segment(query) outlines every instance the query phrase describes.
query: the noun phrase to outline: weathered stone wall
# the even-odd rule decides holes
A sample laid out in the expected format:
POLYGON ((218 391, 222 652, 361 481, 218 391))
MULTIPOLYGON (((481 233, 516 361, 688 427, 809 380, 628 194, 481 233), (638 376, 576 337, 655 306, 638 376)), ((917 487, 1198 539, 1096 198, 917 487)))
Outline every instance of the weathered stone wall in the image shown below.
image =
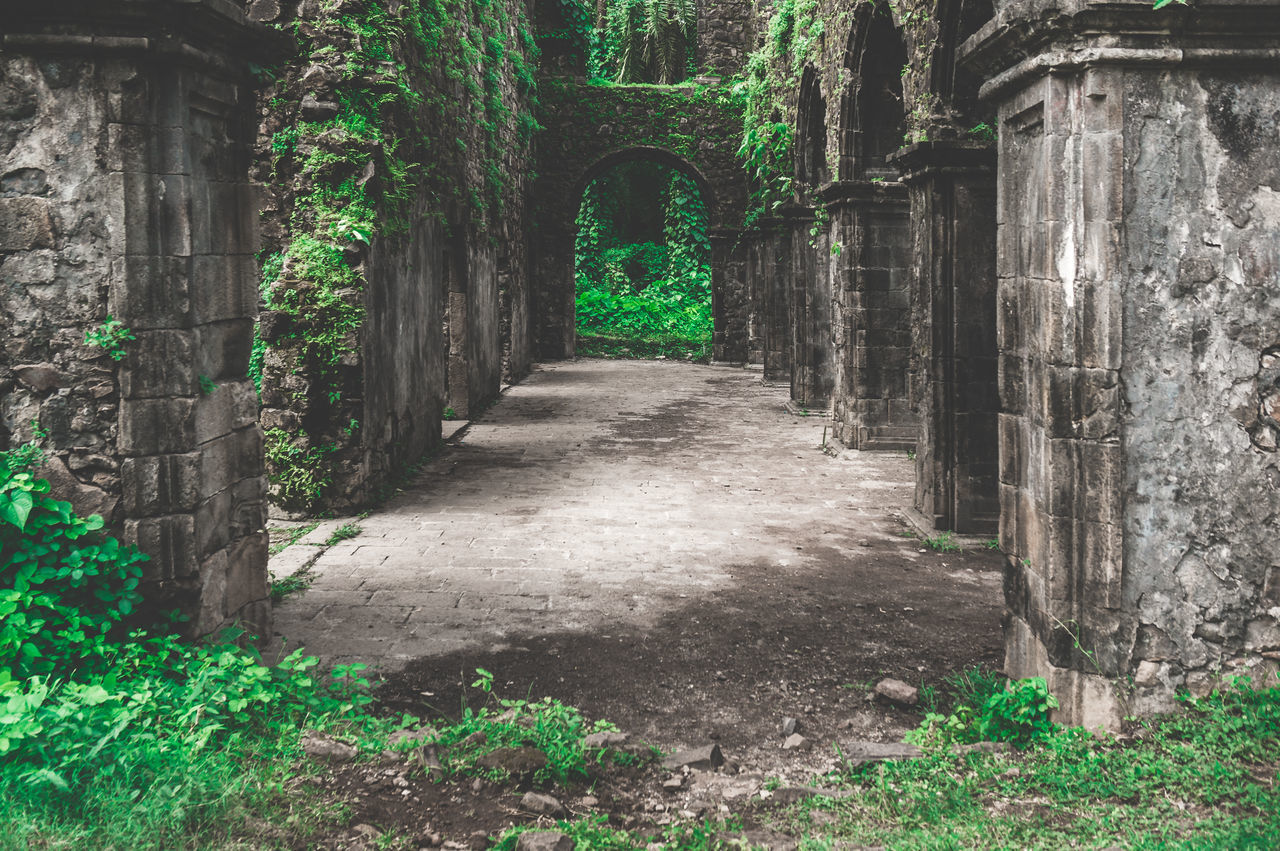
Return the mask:
POLYGON ((1280 170, 1275 115, 1280 111, 1274 45, 1280 25, 1276 4, 1218 5, 1158 14, 1136 3, 1002 4, 994 21, 966 47, 976 65, 993 78, 984 91, 1000 105, 1001 541, 1007 557, 1007 669, 1011 675, 1046 675, 1070 722, 1116 725, 1123 714, 1168 708, 1178 687, 1202 694, 1228 673, 1253 673, 1259 685, 1270 679, 1280 652, 1274 543, 1280 528, 1280 469, 1275 452, 1274 355, 1280 318, 1280 228, 1274 189, 1280 170), (1035 48, 1028 63, 1010 65, 1026 45, 1035 48))
POLYGON ((238 6, 218 0, 174 2, 91 2, 0 5, 6 21, 0 71, 0 300, 5 329, 0 371, 3 412, 0 439, 9 446, 35 439, 49 456, 42 474, 83 513, 102 513, 114 530, 152 557, 146 568, 147 597, 156 609, 179 608, 191 616, 191 631, 203 635, 234 619, 246 622, 261 635, 268 625, 261 435, 253 386, 246 376, 256 301, 254 198, 246 180, 252 131, 253 84, 248 63, 266 59, 267 34, 246 22, 238 6), (86 333, 101 330, 109 316, 122 323, 125 338, 105 347, 86 344, 86 333))
MULTIPOLYGON (((451 10, 427 36, 440 44, 417 43, 408 27, 388 46, 409 76, 410 97, 389 78, 349 78, 334 59, 292 60, 261 97, 263 121, 259 136, 259 179, 269 186, 265 255, 286 258, 267 295, 282 308, 265 312, 261 334, 267 346, 261 387, 273 494, 282 507, 312 511, 364 506, 439 440, 441 416, 447 406, 463 417, 496 397, 503 378, 519 380, 531 365, 527 263, 523 222, 532 122, 532 38, 524 0, 504 0, 480 14, 451 10), (344 260, 361 282, 318 297, 362 315, 335 365, 318 356, 312 341, 330 332, 319 309, 311 321, 288 308, 297 293, 314 293, 319 282, 307 280, 295 258, 306 255, 298 240, 326 227, 298 202, 317 187, 353 177, 375 196, 397 179, 415 196, 406 212, 395 198, 381 200, 367 245, 353 238, 344 245, 344 260), (351 155, 352 135, 339 116, 342 99, 388 97, 393 105, 367 106, 385 126, 383 138, 367 142, 365 172, 347 175, 340 166, 316 166, 318 149, 338 160, 351 155), (501 41, 504 50, 481 66, 458 53, 460 40, 484 46, 486 38, 501 41), (396 144, 411 178, 397 178, 381 152, 396 144), (290 132, 305 130, 295 151, 286 149, 290 132)), ((369 4, 304 2, 275 4, 271 21, 296 28, 307 57, 359 55, 362 48, 350 16, 368 13, 369 4)), ((377 0, 372 6, 395 11, 399 3, 377 0)))
POLYGON ((589 86, 562 79, 544 80, 539 121, 545 128, 537 138, 534 182, 530 202, 533 297, 537 357, 555 359, 573 356, 575 296, 573 253, 575 223, 583 193, 589 182, 615 164, 638 159, 652 160, 677 168, 695 179, 707 205, 713 236, 713 310, 716 326, 715 359, 745 363, 747 314, 745 255, 739 239, 724 229, 740 225, 746 206, 746 176, 735 155, 742 122, 735 103, 724 87, 589 86))
POLYGON ((747 56, 754 46, 756 15, 751 3, 744 0, 698 0, 698 40, 696 58, 698 71, 728 77, 741 71, 747 56))

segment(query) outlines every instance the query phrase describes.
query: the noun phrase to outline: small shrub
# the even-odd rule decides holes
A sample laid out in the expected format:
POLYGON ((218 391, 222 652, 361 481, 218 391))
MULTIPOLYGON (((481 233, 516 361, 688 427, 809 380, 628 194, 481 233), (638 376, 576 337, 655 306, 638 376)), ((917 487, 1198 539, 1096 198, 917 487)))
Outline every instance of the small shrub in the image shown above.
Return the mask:
POLYGON ((927 547, 936 552, 945 553, 962 551, 952 532, 948 531, 939 535, 922 539, 927 547))
POLYGON ((138 590, 145 556, 104 533, 101 516, 78 517, 70 503, 48 497, 49 483, 35 477, 29 465, 35 457, 29 451, 0 452, 0 667, 19 677, 80 668, 102 658, 119 625, 135 611, 142 598, 138 590))

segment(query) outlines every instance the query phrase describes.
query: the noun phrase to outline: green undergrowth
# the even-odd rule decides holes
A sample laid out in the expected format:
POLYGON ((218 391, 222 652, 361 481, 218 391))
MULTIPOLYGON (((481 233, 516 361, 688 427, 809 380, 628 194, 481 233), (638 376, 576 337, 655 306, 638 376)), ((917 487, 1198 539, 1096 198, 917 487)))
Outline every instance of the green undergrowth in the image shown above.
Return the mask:
POLYGON ((231 630, 214 643, 186 643, 175 633, 175 620, 143 627, 139 622, 144 556, 105 533, 101 517, 79 518, 68 503, 48 497, 48 484, 32 474, 40 454, 28 448, 0 454, 0 765, 0 847, 186 848, 194 837, 224 837, 228 819, 244 808, 262 808, 279 790, 283 770, 297 751, 297 734, 302 727, 325 726, 360 713, 368 699, 352 688, 349 670, 318 676, 315 662, 295 651, 273 665, 235 642, 243 636, 231 630))
POLYGON ((144 602, 137 585, 144 557, 102 532, 101 518, 78 518, 67 503, 47 498, 48 484, 32 475, 38 451, 0 452, 0 685, 0 848, 115 848, 162 849, 235 846, 265 823, 295 844, 342 822, 344 805, 308 792, 294 782, 319 770, 301 755, 302 736, 317 731, 355 746, 366 761, 393 747, 432 745, 441 753, 443 776, 499 775, 476 764, 482 756, 504 747, 534 747, 546 755, 538 778, 561 783, 586 778, 588 761, 630 757, 585 749, 582 737, 609 725, 589 723, 577 710, 553 700, 504 700, 492 695, 492 674, 480 671, 481 707, 464 709, 461 719, 425 728, 415 716, 379 717, 359 664, 321 672, 315 659, 294 651, 275 663, 265 661, 239 630, 227 630, 215 641, 187 642, 174 631, 175 620, 144 627, 126 622, 144 602))
MULTIPOLYGON (((594 337, 606 346, 609 339, 681 342, 679 357, 708 345, 712 335, 710 246, 706 205, 692 177, 657 163, 637 162, 621 165, 594 181, 586 190, 578 213, 575 252, 576 322, 579 335, 594 337)), ((654 345, 622 345, 635 356, 654 345)))
POLYGON ((811 798, 775 814, 774 828, 812 837, 810 848, 831 848, 839 841, 904 849, 1121 847, 1126 848, 1246 849, 1280 847, 1280 794, 1277 789, 1280 748, 1280 688, 1257 690, 1242 680, 1202 699, 1184 697, 1182 712, 1141 723, 1135 737, 1124 739, 1076 728, 1045 729, 1026 749, 994 754, 966 752, 929 722, 924 759, 895 763, 883 763, 837 771, 819 781, 847 797, 811 798))
MULTIPOLYGON (((1196 849, 1268 849, 1280 847, 1280 688, 1258 689, 1241 679, 1204 698, 1183 697, 1181 711, 1143 722, 1126 738, 1049 724, 1043 679, 1018 681, 1005 688, 1000 678, 972 670, 948 678, 957 706, 969 706, 969 716, 1005 719, 980 731, 978 724, 939 730, 936 720, 926 720, 914 738, 925 746, 921 759, 847 766, 812 780, 827 792, 780 808, 761 798, 725 821, 680 822, 658 831, 630 831, 610 826, 601 816, 561 822, 554 827, 576 839, 579 848, 692 850, 756 848, 741 835, 743 818, 796 839, 799 850, 824 851, 850 847, 882 847, 888 849, 1055 849, 1070 848, 1196 849), (1020 728, 1019 748, 992 753, 961 747, 978 739, 1009 739, 998 731, 1020 728), (1023 695, 1034 695, 1034 723, 1014 724, 1023 695)), ((496 847, 513 851, 521 833, 544 828, 524 825, 504 833, 496 847)))

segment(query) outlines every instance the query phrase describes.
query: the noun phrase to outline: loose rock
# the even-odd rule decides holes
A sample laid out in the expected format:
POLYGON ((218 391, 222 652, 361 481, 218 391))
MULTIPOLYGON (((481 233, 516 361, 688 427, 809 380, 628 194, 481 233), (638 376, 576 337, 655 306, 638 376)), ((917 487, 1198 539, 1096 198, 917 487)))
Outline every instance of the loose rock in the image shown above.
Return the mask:
POLYGON ((520 781, 528 779, 548 764, 548 759, 545 753, 533 747, 522 747, 520 748, 501 748, 481 757, 475 762, 481 769, 502 770, 520 781))
POLYGON ((617 731, 602 731, 586 736, 583 740, 583 748, 590 749, 616 748, 628 743, 630 736, 625 733, 617 731))
POLYGON ((662 762, 662 767, 669 770, 674 770, 687 766, 692 769, 711 770, 724 764, 725 760, 718 744, 712 744, 706 746, 677 752, 664 758, 662 762))
POLYGON ((846 764, 854 766, 881 761, 889 761, 921 758, 923 754, 920 748, 906 743, 885 743, 860 741, 850 743, 841 747, 846 764))
POLYGON ((780 726, 781 732, 784 737, 788 737, 796 733, 798 729, 798 723, 797 719, 790 717, 785 717, 780 726))
POLYGON ((915 706, 918 702, 918 689, 900 680, 892 678, 888 678, 881 681, 875 686, 874 693, 878 696, 890 702, 904 706, 915 706))
POLYGON ((783 750, 807 750, 812 746, 810 740, 799 734, 793 734, 788 736, 783 745, 783 750))
POLYGON ((525 794, 522 798, 520 804, 521 809, 534 814, 558 817, 566 814, 566 809, 560 801, 551 795, 532 791, 525 794))
POLYGON ((355 747, 319 733, 311 732, 304 735, 301 740, 301 745, 305 754, 311 758, 338 764, 352 762, 359 752, 355 747))
POLYGON ((571 838, 562 833, 553 831, 539 832, 530 832, 521 833, 516 847, 517 851, 574 851, 576 844, 571 838))

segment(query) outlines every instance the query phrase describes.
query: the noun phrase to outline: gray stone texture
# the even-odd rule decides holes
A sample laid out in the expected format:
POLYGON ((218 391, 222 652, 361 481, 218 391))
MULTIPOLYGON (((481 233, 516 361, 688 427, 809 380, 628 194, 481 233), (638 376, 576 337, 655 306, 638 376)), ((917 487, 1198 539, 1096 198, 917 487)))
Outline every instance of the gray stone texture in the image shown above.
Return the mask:
POLYGON ((1116 725, 1122 715, 1170 709, 1178 687, 1201 695, 1228 674, 1251 674, 1259 685, 1271 680, 1278 656, 1275 605, 1265 594, 1274 569, 1280 507, 1280 468, 1272 445, 1271 364, 1280 318, 1277 206, 1276 62, 1261 46, 1273 47, 1280 24, 1276 3, 1201 6, 1157 15, 1137 4, 1001 3, 995 19, 966 45, 969 61, 991 78, 983 92, 1000 106, 999 282, 1001 541, 1009 559, 1006 580, 1008 674, 1047 676, 1071 722, 1116 725), (1008 57, 1032 43, 1038 60, 1011 68, 1008 57), (1115 688, 1132 676, 1132 689, 1115 688))
POLYGON ((238 619, 260 634, 269 628, 264 534, 261 438, 252 386, 244 376, 257 290, 253 269, 255 211, 246 182, 252 85, 248 62, 266 59, 271 41, 229 2, 52 2, 18 12, 1 7, 6 23, 0 66, 0 307, 5 329, 0 362, 0 446, 37 439, 49 455, 41 474, 82 513, 101 513, 111 529, 150 555, 145 576, 148 596, 192 615, 191 632, 202 635, 238 619), (110 316, 120 321, 136 339, 121 341, 122 359, 84 340, 110 316))

